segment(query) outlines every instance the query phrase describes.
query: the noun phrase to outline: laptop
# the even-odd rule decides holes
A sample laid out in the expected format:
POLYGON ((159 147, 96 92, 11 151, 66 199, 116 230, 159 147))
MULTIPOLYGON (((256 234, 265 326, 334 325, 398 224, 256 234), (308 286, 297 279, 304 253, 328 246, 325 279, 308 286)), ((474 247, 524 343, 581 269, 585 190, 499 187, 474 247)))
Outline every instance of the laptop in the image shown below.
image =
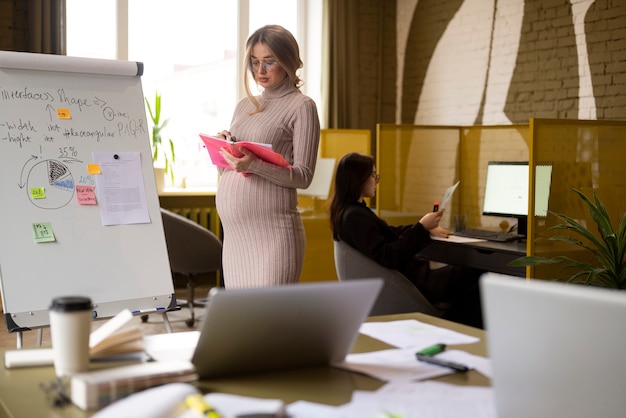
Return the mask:
POLYGON ((343 361, 355 342, 361 325, 367 317, 382 287, 382 279, 375 278, 337 282, 316 282, 263 288, 228 290, 215 288, 210 290, 205 314, 199 325, 200 332, 179 333, 157 336, 153 339, 147 339, 146 351, 154 358, 173 360, 189 359, 189 354, 200 378, 209 378, 330 364, 343 361), (188 345, 195 343, 195 349, 189 350, 188 345), (173 338, 178 339, 172 346, 173 338))
POLYGON ((599 417, 626 417, 626 333, 623 328, 626 317, 626 292, 566 283, 541 280, 527 280, 516 277, 488 273, 482 276, 480 284, 489 351, 493 369, 493 384, 499 418, 556 417, 580 418, 599 417))

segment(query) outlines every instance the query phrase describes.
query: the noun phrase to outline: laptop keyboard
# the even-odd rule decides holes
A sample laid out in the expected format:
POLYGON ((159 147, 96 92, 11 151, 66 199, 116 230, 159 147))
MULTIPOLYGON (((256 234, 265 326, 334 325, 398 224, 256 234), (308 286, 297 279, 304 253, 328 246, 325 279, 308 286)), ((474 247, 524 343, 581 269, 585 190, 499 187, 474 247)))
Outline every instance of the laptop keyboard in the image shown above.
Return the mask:
POLYGON ((470 238, 483 239, 491 241, 504 242, 512 241, 522 238, 519 235, 507 232, 485 230, 479 229, 471 228, 460 231, 454 233, 454 235, 470 238))

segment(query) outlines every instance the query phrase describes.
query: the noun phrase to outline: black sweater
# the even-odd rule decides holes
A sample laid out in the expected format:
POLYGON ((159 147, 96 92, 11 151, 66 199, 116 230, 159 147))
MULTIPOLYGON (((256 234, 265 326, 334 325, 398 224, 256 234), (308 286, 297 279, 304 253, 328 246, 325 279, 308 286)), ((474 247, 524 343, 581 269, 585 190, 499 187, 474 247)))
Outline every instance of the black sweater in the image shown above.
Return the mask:
POLYGON ((373 260, 377 261, 382 266, 400 271, 415 283, 415 276, 424 271, 424 263, 417 260, 414 256, 427 245, 431 242, 430 234, 419 222, 411 225, 391 226, 381 219, 364 203, 355 203, 347 208, 343 214, 340 234, 339 238, 373 260))

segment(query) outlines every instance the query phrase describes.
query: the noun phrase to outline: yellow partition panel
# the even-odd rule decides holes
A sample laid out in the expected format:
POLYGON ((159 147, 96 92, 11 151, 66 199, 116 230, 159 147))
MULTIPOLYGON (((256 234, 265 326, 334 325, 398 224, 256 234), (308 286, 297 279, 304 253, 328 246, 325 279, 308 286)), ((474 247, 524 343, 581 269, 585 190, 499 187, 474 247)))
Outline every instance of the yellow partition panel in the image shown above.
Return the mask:
MULTIPOLYGON (((356 152, 368 155, 372 155, 372 146, 371 131, 366 129, 322 129, 320 133, 320 143, 319 158, 334 158, 337 162, 345 155, 352 152, 356 152)), ((331 186, 330 197, 334 191, 334 181, 331 186)))
POLYGON ((371 131, 366 129, 322 129, 320 133, 320 157, 325 158, 334 158, 339 159, 344 155, 351 152, 358 152, 371 155, 371 147, 372 143, 371 136, 371 131))
MULTIPOLYGON (((377 171, 381 176, 376 198, 376 208, 378 215, 392 225, 402 225, 417 222, 423 214, 433 210, 433 202, 441 200, 446 189, 454 184, 459 179, 460 127, 377 124, 376 151, 377 171)), ((458 204, 453 196, 444 218, 443 225, 449 225, 451 216, 458 204)))
MULTIPOLYGON (((548 210, 552 212, 545 217, 532 216, 529 220, 529 228, 528 253, 543 256, 567 255, 577 259, 590 258, 588 253, 577 250, 575 246, 555 241, 550 241, 549 237, 556 235, 568 235, 562 231, 548 230, 560 222, 553 213, 565 214, 585 225, 595 233, 597 230, 585 204, 571 189, 576 188, 592 199, 594 190, 606 207, 612 219, 615 228, 626 207, 626 122, 618 121, 531 119, 530 123, 532 139, 531 165, 552 164, 552 174, 548 210)), ((560 272, 561 266, 543 266, 528 269, 527 276, 551 279, 570 276, 572 271, 560 272)), ((531 187, 534 187, 534 172, 531 172, 531 187)), ((530 204, 529 209, 533 210, 534 204, 530 204)))
MULTIPOLYGON (((301 213, 306 233, 307 243, 303 269, 300 280, 303 282, 337 280, 334 258, 332 235, 328 213, 328 201, 317 200, 313 202, 307 201, 308 197, 300 196, 300 208, 314 207, 314 211, 301 213)), ((320 135, 319 158, 334 158, 336 162, 347 153, 356 152, 371 155, 371 131, 364 129, 322 129, 320 135)), ((330 197, 334 191, 334 184, 331 184, 330 197)))

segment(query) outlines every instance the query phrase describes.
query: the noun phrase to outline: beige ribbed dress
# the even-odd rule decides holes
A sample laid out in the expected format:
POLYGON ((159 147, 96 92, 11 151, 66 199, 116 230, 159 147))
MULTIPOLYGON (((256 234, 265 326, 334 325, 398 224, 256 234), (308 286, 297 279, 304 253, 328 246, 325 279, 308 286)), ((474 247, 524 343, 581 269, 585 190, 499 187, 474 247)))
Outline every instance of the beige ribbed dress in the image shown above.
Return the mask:
POLYGON ((278 167, 257 159, 248 168, 249 176, 230 170, 224 170, 221 175, 216 196, 216 205, 223 227, 223 262, 224 284, 227 289, 271 286, 298 282, 302 268, 306 244, 304 228, 297 207, 297 197, 296 188, 307 188, 312 179, 318 150, 320 132, 319 121, 315 103, 292 86, 287 78, 274 88, 265 90, 258 99, 261 105, 262 112, 250 114, 254 109, 248 98, 242 99, 236 107, 230 129, 231 134, 239 140, 272 144, 273 150, 283 155, 292 167, 278 167))

